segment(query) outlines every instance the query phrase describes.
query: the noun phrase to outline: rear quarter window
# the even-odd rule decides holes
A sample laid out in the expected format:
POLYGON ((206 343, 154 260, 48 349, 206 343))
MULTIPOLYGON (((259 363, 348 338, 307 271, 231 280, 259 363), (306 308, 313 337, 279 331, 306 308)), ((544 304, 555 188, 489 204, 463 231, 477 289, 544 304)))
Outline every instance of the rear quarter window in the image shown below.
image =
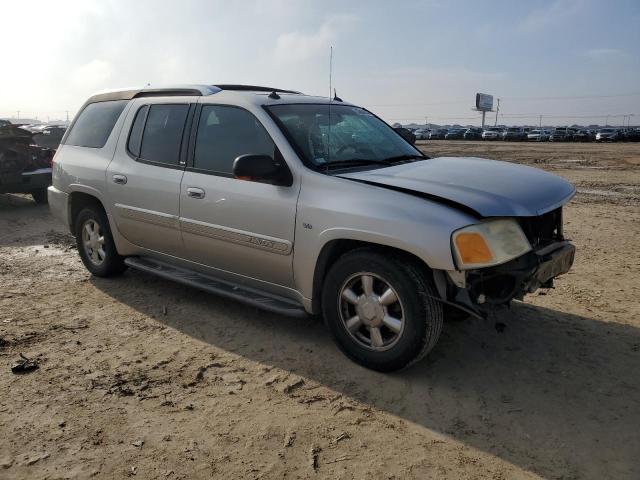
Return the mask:
POLYGON ((128 100, 116 100, 89 104, 84 108, 75 121, 64 143, 70 145, 93 148, 102 148, 105 144, 114 126, 128 102, 128 100))

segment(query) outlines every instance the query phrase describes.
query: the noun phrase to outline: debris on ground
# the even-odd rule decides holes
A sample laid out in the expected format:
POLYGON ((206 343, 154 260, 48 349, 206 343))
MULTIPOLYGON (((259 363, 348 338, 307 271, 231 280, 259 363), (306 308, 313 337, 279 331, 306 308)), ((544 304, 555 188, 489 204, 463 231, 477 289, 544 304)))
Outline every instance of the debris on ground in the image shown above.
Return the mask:
POLYGON ((284 390, 282 391, 286 394, 290 394, 295 390, 303 386, 305 382, 304 382, 303 378, 298 380, 285 386, 284 390))
POLYGON ((291 432, 286 435, 284 445, 286 447, 292 447, 295 441, 296 437, 296 433, 295 432, 291 432))
POLYGON ((317 472, 319 465, 318 460, 319 462, 319 454, 321 450, 320 446, 315 445, 317 446, 312 446, 310 450, 310 463, 313 470, 317 472))
POLYGON ((346 432, 342 432, 334 439, 333 443, 336 444, 341 441, 344 440, 349 439, 352 437, 346 432))
POLYGON ((344 455, 331 460, 326 461, 327 464, 331 464, 353 459, 355 457, 351 455, 344 455))
POLYGON ((132 441, 132 445, 138 448, 141 448, 144 444, 144 440, 137 440, 133 442, 132 441))
POLYGON ((39 368, 39 366, 36 360, 32 360, 20 353, 20 359, 14 363, 11 367, 11 371, 15 374, 23 374, 28 373, 35 370, 39 368))

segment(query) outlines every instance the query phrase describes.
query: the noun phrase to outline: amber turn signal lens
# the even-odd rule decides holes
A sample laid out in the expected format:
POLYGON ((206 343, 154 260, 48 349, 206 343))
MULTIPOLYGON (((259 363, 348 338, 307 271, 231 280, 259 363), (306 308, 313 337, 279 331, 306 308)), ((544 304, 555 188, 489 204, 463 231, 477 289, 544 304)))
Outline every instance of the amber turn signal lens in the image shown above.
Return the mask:
POLYGON ((494 257, 481 234, 471 232, 473 233, 461 233, 456 236, 455 241, 460 258, 461 261, 465 264, 479 264, 491 262, 494 257))

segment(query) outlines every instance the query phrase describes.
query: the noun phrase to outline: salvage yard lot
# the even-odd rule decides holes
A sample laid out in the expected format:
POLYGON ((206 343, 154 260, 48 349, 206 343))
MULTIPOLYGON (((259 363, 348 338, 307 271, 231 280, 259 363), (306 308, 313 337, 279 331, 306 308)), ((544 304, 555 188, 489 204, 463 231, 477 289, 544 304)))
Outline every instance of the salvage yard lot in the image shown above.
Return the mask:
POLYGON ((574 270, 557 281, 556 289, 532 295, 498 318, 445 323, 443 338, 426 360, 405 372, 386 375, 362 369, 339 354, 319 320, 283 318, 134 271, 114 279, 92 278, 81 264, 72 239, 47 211, 22 195, 0 195, 0 478, 212 478, 467 478, 512 479, 549 478, 640 479, 640 281, 640 149, 637 144, 550 144, 434 141, 418 143, 429 156, 464 155, 515 161, 550 170, 574 182, 580 193, 565 210, 566 234, 578 246, 574 270), (22 354, 39 362, 40 369, 20 376, 11 373, 10 367, 22 354))

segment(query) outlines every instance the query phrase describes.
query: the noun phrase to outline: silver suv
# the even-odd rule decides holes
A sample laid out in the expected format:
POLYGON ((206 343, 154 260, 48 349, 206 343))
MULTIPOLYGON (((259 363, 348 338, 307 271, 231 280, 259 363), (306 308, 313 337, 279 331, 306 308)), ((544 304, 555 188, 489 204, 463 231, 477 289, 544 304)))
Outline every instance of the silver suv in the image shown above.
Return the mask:
POLYGON ((473 158, 428 158, 368 110, 339 100, 316 97, 279 89, 237 85, 216 85, 116 91, 90 97, 67 132, 54 159, 53 185, 48 192, 51 209, 75 234, 80 255, 87 269, 96 276, 111 276, 131 267, 285 315, 321 314, 339 347, 353 360, 375 370, 390 371, 405 367, 423 357, 437 343, 444 317, 458 315, 485 316, 493 306, 505 305, 540 287, 550 287, 555 277, 570 270, 575 248, 562 237, 562 207, 574 194, 575 188, 560 177, 526 166, 473 158))

